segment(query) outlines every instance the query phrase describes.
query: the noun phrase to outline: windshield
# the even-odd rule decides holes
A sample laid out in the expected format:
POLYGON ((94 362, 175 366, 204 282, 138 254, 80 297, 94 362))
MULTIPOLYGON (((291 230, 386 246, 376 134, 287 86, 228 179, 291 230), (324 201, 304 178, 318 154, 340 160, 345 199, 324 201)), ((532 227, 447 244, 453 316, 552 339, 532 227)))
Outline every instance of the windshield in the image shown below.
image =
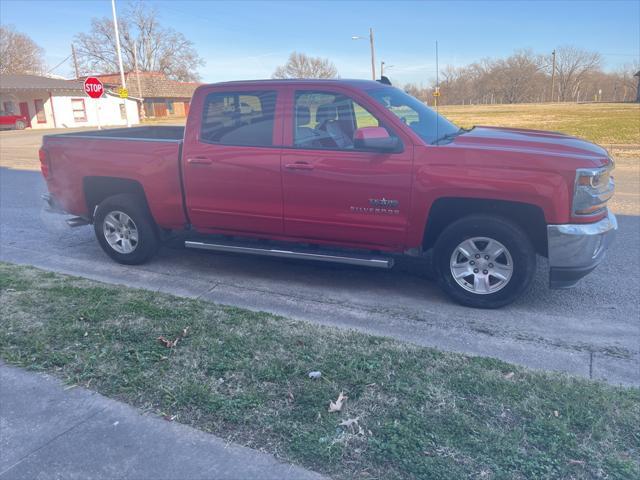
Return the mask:
POLYGON ((396 88, 390 87, 378 88, 380 89, 368 90, 368 94, 399 118, 428 144, 440 143, 438 141, 450 138, 462 132, 460 128, 456 126, 444 117, 439 115, 434 111, 422 102, 396 88))

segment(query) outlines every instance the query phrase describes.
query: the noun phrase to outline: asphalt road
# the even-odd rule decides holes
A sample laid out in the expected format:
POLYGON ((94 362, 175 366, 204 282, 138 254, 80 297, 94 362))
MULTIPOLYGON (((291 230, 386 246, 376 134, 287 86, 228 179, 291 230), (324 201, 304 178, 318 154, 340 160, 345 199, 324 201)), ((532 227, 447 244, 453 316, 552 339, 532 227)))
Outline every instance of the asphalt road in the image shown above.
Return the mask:
POLYGON ((188 250, 176 246, 164 247, 152 262, 142 266, 128 267, 115 264, 99 249, 91 227, 67 228, 61 216, 45 213, 39 195, 46 190, 39 172, 18 169, 35 167, 34 155, 6 140, 8 132, 0 138, 3 166, 15 156, 18 168, 0 167, 0 260, 26 264, 107 282, 145 288, 280 314, 317 323, 355 329, 447 350, 494 357, 534 368, 568 372, 617 384, 640 385, 640 216, 620 215, 618 237, 605 262, 572 290, 548 290, 546 260, 539 258, 539 270, 531 290, 515 303, 497 311, 475 310, 453 304, 425 274, 425 264, 415 260, 403 261, 392 271, 188 250))

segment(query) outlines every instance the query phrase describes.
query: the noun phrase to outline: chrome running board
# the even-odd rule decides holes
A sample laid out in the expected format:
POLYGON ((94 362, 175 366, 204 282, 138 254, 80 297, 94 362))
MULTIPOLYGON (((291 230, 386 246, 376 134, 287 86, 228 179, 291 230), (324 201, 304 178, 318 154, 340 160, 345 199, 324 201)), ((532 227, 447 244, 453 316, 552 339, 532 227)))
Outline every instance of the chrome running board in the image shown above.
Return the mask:
POLYGON ((286 258, 292 258, 308 260, 363 266, 388 269, 392 267, 394 262, 393 258, 373 255, 350 255, 342 254, 338 252, 317 250, 288 250, 268 247, 262 248, 253 246, 237 245, 230 243, 209 243, 198 241, 185 241, 185 247, 190 248, 235 253, 286 258))
POLYGON ((66 222, 69 227, 78 227, 88 225, 91 223, 86 219, 81 217, 72 217, 74 218, 67 219, 66 222))

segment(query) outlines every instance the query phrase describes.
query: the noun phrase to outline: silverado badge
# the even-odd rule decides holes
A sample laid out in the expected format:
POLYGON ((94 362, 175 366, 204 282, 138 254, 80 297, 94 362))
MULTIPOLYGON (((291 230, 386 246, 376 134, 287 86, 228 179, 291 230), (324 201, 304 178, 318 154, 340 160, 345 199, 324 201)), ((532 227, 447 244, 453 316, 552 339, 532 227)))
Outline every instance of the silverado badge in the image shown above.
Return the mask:
POLYGON ((386 215, 399 215, 400 213, 398 207, 400 201, 387 199, 383 197, 382 199, 374 199, 376 198, 369 199, 369 207, 350 206, 351 212, 356 213, 386 215))

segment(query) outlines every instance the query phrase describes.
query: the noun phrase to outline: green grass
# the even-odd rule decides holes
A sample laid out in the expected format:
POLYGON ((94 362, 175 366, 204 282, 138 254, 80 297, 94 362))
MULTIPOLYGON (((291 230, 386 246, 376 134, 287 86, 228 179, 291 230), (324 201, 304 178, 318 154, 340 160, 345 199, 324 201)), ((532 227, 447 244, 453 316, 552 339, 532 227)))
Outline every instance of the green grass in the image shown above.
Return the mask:
POLYGON ((445 353, 359 333, 321 327, 276 316, 140 290, 109 286, 91 281, 0 263, 0 357, 13 364, 54 374, 70 384, 82 385, 149 411, 160 413, 198 428, 338 478, 404 479, 421 478, 594 478, 627 479, 640 476, 640 390, 615 387, 558 374, 535 372, 492 359, 445 353), (329 403, 342 391, 349 397, 342 412, 327 413, 329 403), (169 350, 156 339, 161 335, 174 339, 187 326, 190 333, 169 350), (340 421, 357 417, 360 428, 340 426, 340 421), (323 372, 320 380, 310 380, 306 374, 314 369, 323 372))
POLYGON ((557 131, 580 137, 604 146, 624 144, 636 145, 640 144, 640 104, 604 103, 577 104, 573 103, 555 103, 551 104, 478 105, 454 106, 441 106, 439 112, 458 125, 467 128, 477 125, 487 125, 557 131))

